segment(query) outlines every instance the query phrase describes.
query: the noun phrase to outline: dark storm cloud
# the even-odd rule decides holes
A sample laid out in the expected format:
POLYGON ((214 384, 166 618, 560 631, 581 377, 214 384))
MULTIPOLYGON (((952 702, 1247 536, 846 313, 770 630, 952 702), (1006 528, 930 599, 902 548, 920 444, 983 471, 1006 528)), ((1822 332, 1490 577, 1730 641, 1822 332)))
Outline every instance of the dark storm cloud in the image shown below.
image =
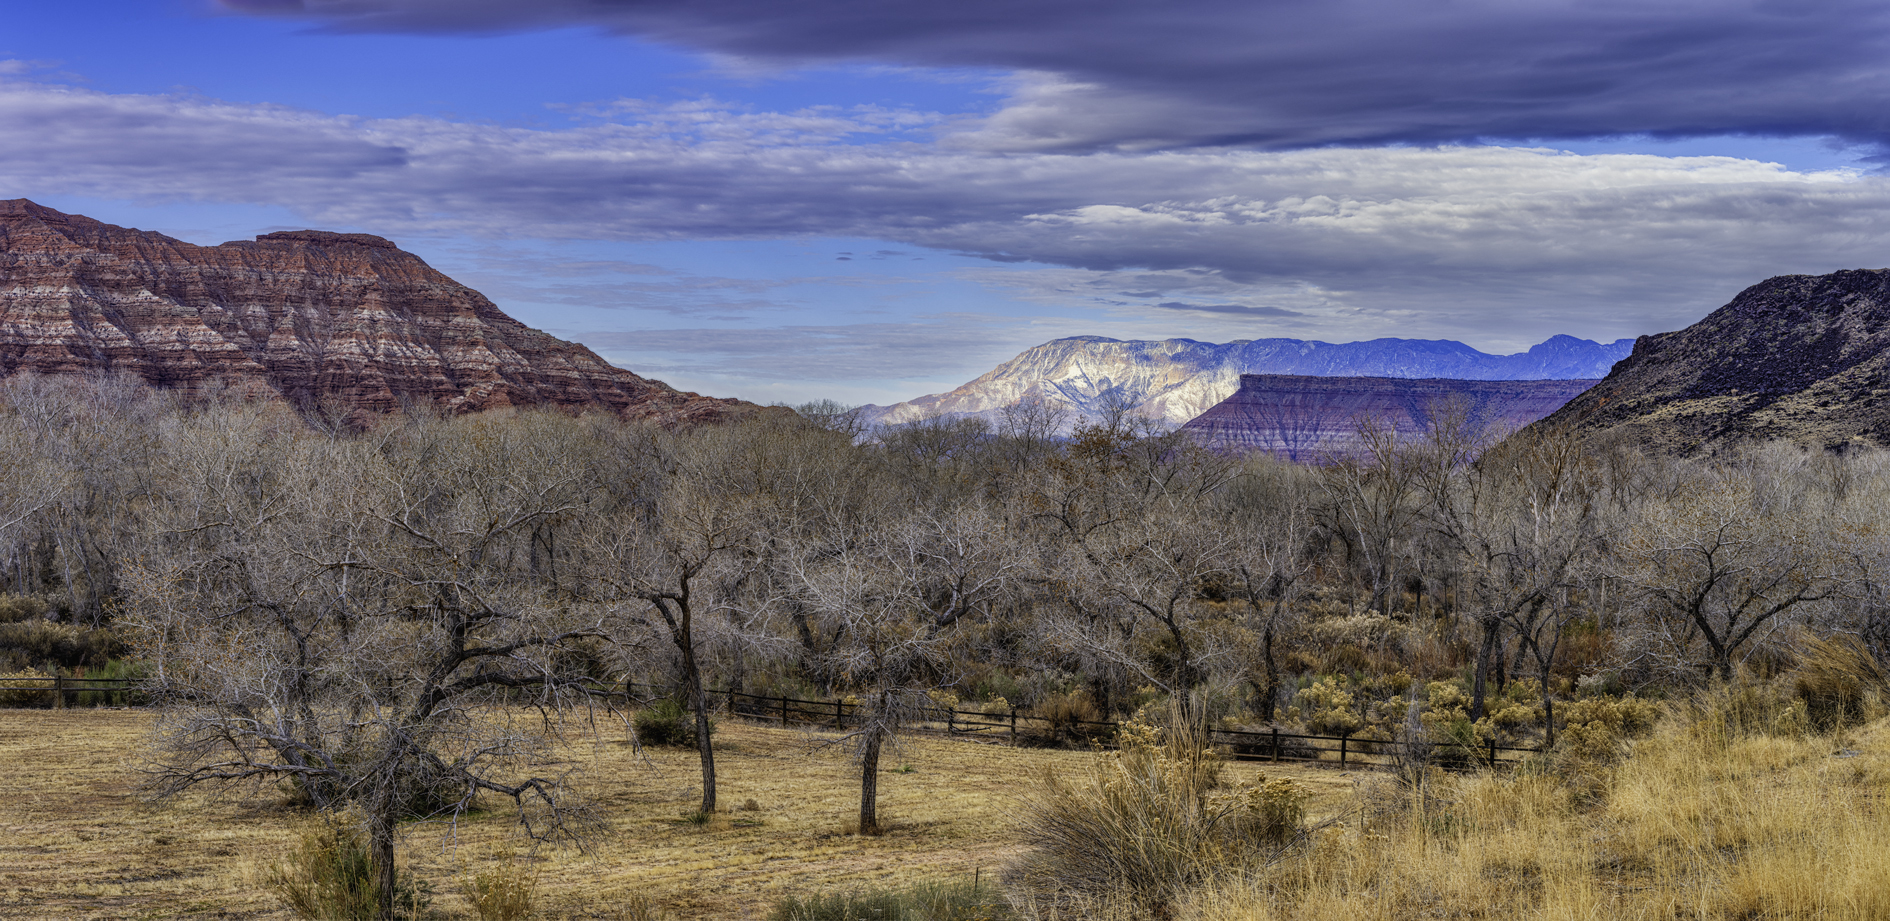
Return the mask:
POLYGON ((1662 137, 1709 135, 1832 136, 1870 145, 1890 140, 1889 4, 1840 0, 1701 0, 1686 2, 1320 0, 960 0, 948 4, 877 0, 328 0, 225 0, 238 12, 308 16, 335 30, 483 33, 587 25, 723 55, 788 63, 873 62, 925 67, 996 69, 1016 75, 1011 97, 968 141, 1007 149, 1229 145, 1271 150, 1331 145, 1427 144, 1493 138, 1559 139, 1634 134, 1662 137))

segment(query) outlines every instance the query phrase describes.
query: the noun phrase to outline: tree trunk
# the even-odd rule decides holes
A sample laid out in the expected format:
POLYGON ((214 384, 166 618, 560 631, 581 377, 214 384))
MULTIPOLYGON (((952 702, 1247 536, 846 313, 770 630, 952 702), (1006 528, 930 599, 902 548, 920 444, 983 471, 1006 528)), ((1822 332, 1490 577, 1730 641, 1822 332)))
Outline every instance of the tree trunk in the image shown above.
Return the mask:
POLYGON ((1276 702, 1279 695, 1280 681, 1274 651, 1275 636, 1271 621, 1263 633, 1262 651, 1263 655, 1264 679, 1260 715, 1263 721, 1270 723, 1276 718, 1276 702))
POLYGON ((1494 655, 1497 637, 1500 630, 1500 624, 1492 617, 1486 615, 1480 619, 1483 635, 1478 654, 1473 683, 1473 696, 1470 717, 1472 721, 1481 719, 1485 714, 1486 686, 1490 663, 1494 655))
POLYGON ((1541 698, 1544 710, 1545 740, 1545 747, 1553 748, 1556 740, 1553 698, 1549 682, 1550 677, 1549 670, 1545 667, 1540 671, 1541 685, 1541 698))
POLYGON ((859 815, 859 835, 879 835, 877 818, 877 778, 881 750, 883 742, 883 730, 876 726, 869 729, 862 751, 861 797, 859 815))
POLYGON ((708 699, 702 684, 700 671, 691 648, 685 654, 685 680, 696 731, 696 739, 702 774, 702 798, 700 811, 704 816, 712 815, 716 809, 716 774, 710 724, 708 714, 708 699))
POLYGON ((397 796, 393 788, 378 792, 370 803, 369 830, 369 847, 370 871, 373 875, 377 918, 386 921, 394 919, 397 873, 395 862, 395 814, 397 796))

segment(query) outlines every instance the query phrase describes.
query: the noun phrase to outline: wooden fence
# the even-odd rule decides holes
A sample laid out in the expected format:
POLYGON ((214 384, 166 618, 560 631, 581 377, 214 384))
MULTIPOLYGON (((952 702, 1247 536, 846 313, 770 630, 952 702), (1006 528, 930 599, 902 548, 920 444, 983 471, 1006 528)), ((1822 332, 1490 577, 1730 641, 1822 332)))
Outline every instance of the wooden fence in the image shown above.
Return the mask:
POLYGON ((30 703, 36 698, 47 701, 54 708, 81 706, 139 706, 149 701, 136 680, 123 678, 101 679, 56 676, 44 678, 0 677, 0 706, 19 706, 30 703))
MULTIPOLYGON (((907 729, 1016 745, 1090 747, 1112 744, 1118 722, 1047 718, 1010 708, 996 712, 936 706, 920 711, 907 729)), ((1384 767, 1394 763, 1398 743, 1391 740, 1346 735, 1336 736, 1283 732, 1277 726, 1264 730, 1211 729, 1212 741, 1226 748, 1236 760, 1250 761, 1331 763, 1344 767, 1384 767)), ((859 705, 839 700, 810 700, 781 695, 755 695, 731 690, 709 692, 713 707, 732 716, 786 726, 794 724, 844 730, 857 723, 859 705)), ((54 708, 74 706, 135 706, 147 702, 134 680, 54 677, 41 679, 0 678, 0 695, 17 699, 21 694, 44 693, 54 708)), ((1533 747, 1502 746, 1491 740, 1474 746, 1456 742, 1430 742, 1431 759, 1447 764, 1495 766, 1512 764, 1541 751, 1533 747)), ((677 693, 675 688, 626 684, 623 693, 629 700, 645 702, 677 693)))
MULTIPOLYGON (((1118 722, 1046 718, 1011 708, 996 712, 939 707, 924 708, 907 725, 906 729, 1019 745, 1090 747, 1112 745, 1118 722)), ((1276 726, 1262 731, 1213 729, 1210 737, 1236 760, 1251 761, 1328 763, 1344 767, 1388 767, 1395 761, 1398 742, 1358 736, 1332 736, 1285 732, 1276 726)), ((756 695, 729 690, 708 692, 713 707, 734 716, 783 726, 798 725, 844 730, 857 723, 859 706, 840 700, 810 700, 781 695, 756 695)), ((1445 764, 1502 766, 1515 763, 1540 751, 1536 748, 1499 745, 1493 740, 1472 746, 1456 742, 1430 742, 1430 759, 1445 764)), ((628 695, 646 701, 675 694, 675 688, 632 684, 624 686, 628 695)))

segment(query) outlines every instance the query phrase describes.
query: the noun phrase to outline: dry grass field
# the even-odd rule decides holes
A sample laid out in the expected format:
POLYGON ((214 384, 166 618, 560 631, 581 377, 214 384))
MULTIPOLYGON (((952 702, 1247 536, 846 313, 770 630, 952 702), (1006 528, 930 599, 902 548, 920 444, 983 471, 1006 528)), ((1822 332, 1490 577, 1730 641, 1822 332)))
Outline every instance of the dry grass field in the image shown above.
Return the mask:
MULTIPOLYGON (((563 750, 612 826, 585 854, 564 846, 528 852, 505 813, 475 816, 456 827, 420 823, 407 828, 401 847, 410 867, 435 888, 435 906, 448 916, 470 917, 461 882, 508 859, 527 861, 539 880, 539 903, 550 918, 621 918, 640 900, 677 918, 763 918, 781 895, 954 878, 993 872, 1016 851, 1016 796, 1043 766, 1072 768, 1095 755, 930 739, 910 740, 884 763, 880 810, 891 831, 873 839, 843 833, 857 812, 857 769, 822 734, 728 722, 717 733, 722 812, 705 828, 684 821, 700 794, 694 752, 652 748, 639 758, 619 731, 577 741, 563 750)), ((0 919, 286 918, 291 916, 259 882, 261 871, 295 844, 309 817, 274 797, 217 798, 199 794, 153 804, 140 798, 134 762, 152 717, 136 710, 0 710, 0 772, 8 779, 0 817, 0 919)), ((1314 788, 1314 814, 1347 802, 1359 773, 1312 767, 1269 767, 1268 774, 1291 776, 1314 788)), ((1243 778, 1258 768, 1235 764, 1230 779, 1243 778)))

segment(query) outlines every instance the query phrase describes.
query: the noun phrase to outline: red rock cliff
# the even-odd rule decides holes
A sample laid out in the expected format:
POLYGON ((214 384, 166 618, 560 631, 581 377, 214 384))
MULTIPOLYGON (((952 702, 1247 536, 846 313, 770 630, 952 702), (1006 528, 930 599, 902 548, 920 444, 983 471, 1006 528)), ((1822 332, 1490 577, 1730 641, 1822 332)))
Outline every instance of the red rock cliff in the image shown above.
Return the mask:
POLYGON ((59 212, 21 199, 0 202, 0 376, 28 370, 44 374, 130 371, 154 386, 194 391, 210 386, 270 388, 299 406, 335 400, 358 411, 385 412, 408 402, 432 403, 453 412, 512 406, 605 407, 625 415, 675 422, 709 421, 752 408, 751 404, 698 396, 610 365, 588 349, 522 325, 492 303, 379 236, 313 231, 280 232, 209 247, 59 212))

